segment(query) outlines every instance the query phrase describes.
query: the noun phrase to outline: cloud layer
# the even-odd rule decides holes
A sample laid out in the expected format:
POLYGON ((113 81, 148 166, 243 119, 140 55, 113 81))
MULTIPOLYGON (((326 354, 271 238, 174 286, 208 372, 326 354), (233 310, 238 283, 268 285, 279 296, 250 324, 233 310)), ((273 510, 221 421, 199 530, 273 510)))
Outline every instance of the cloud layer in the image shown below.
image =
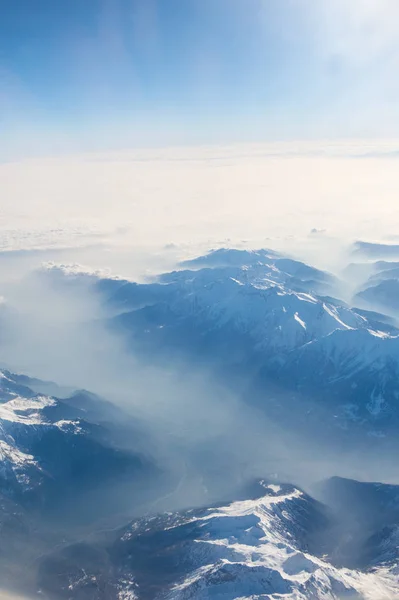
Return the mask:
POLYGON ((0 165, 0 193, 2 200, 0 215, 0 251, 48 251, 41 259, 47 260, 55 250, 69 249, 68 262, 79 259, 78 248, 86 247, 87 257, 83 262, 97 268, 118 266, 124 275, 137 276, 157 267, 166 268, 176 259, 199 254, 212 247, 229 246, 271 247, 291 251, 303 246, 326 243, 326 251, 315 258, 319 266, 332 267, 331 244, 338 239, 340 243, 362 238, 376 241, 396 235, 399 223, 397 208, 397 144, 393 142, 367 143, 352 142, 331 144, 272 144, 154 150, 25 161, 0 165))

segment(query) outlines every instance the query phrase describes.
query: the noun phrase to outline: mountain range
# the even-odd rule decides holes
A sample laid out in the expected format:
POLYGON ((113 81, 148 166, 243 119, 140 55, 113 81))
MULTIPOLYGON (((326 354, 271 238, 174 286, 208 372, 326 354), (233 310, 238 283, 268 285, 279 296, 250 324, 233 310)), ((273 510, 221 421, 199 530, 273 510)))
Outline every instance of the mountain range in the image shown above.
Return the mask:
MULTIPOLYGON (((336 276, 267 250, 255 251, 221 249, 199 258, 184 262, 179 270, 161 275, 149 282, 137 283, 125 279, 89 274, 81 270, 51 264, 45 273, 54 280, 89 284, 109 311, 109 326, 129 339, 133 351, 152 359, 171 360, 171 356, 194 360, 221 374, 224 382, 233 382, 234 387, 240 374, 246 381, 246 400, 271 411, 270 399, 277 395, 293 410, 308 403, 311 413, 321 411, 341 429, 362 430, 365 435, 385 437, 398 428, 399 370, 399 333, 395 318, 378 311, 372 305, 356 307, 361 294, 354 296, 354 306, 336 297, 343 285, 336 276)), ((289 411, 284 403, 281 419, 285 420, 289 411)))
POLYGON ((177 270, 140 283, 74 266, 48 264, 37 275, 62 293, 64 286, 92 294, 101 306, 101 325, 124 341, 139 365, 178 366, 182 374, 200 366, 214 382, 229 389, 245 411, 260 418, 251 448, 252 456, 241 456, 242 465, 236 465, 242 446, 223 456, 223 446, 206 437, 186 448, 182 431, 177 448, 170 448, 177 440, 169 431, 161 441, 158 430, 138 416, 88 391, 68 389, 4 369, 0 371, 0 575, 3 588, 29 597, 53 600, 253 600, 285 598, 289 600, 393 600, 398 597, 399 489, 397 485, 330 476, 300 485, 304 456, 297 451, 296 441, 301 438, 308 448, 306 461, 328 460, 326 439, 346 457, 364 462, 386 456, 395 464, 399 418, 399 332, 394 311, 380 312, 373 302, 359 302, 361 294, 375 283, 389 281, 396 267, 382 261, 349 267, 341 278, 270 250, 253 251, 222 249, 182 263, 177 270), (345 276, 362 273, 352 301, 339 299, 345 276), (291 446, 289 471, 284 460, 276 461, 274 444, 280 436, 280 446, 291 446), (264 478, 254 479, 250 464, 256 463, 264 478), (180 459, 179 468, 171 468, 170 456, 180 459))

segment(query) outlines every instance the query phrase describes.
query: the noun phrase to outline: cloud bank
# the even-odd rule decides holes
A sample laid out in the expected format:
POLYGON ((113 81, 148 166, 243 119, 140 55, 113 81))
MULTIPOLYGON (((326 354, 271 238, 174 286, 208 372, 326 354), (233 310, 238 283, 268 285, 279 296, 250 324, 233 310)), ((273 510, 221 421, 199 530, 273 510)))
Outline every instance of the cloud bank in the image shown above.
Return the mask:
POLYGON ((200 254, 213 247, 228 246, 271 247, 288 250, 309 246, 318 266, 331 268, 338 255, 336 247, 334 258, 330 250, 335 240, 346 242, 362 238, 377 241, 397 234, 399 218, 396 208, 399 183, 397 176, 397 142, 349 142, 343 143, 322 143, 271 144, 153 150, 34 160, 0 165, 0 193, 2 200, 0 216, 0 250, 18 252, 48 250, 42 260, 51 259, 51 251, 69 250, 68 262, 76 260, 97 268, 111 267, 115 273, 117 265, 124 276, 138 276, 161 268, 167 268, 174 260, 200 254), (323 238, 327 248, 316 256, 313 248, 315 237, 319 248, 323 238), (84 261, 79 261, 78 250, 84 247, 88 251, 84 261), (324 235, 309 235, 316 230, 324 235))

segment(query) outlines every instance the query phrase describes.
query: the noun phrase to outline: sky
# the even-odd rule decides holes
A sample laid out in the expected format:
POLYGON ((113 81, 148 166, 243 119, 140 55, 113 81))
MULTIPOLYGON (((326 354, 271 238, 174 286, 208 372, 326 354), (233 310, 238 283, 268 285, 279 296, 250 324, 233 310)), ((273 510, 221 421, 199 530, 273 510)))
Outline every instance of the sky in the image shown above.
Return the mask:
MULTIPOLYGON (((73 380, 92 390, 88 374, 99 372, 109 391, 119 378, 126 390, 134 389, 120 352, 97 337, 86 336, 80 325, 82 316, 94 315, 92 304, 75 303, 34 285, 35 274, 47 261, 102 270, 139 281, 177 267, 180 260, 196 257, 218 247, 273 248, 337 273, 352 259, 351 244, 358 239, 398 244, 399 220, 399 0, 0 0, 0 305, 27 311, 14 314, 11 345, 3 346, 4 358, 19 371, 65 383, 73 380)), ((146 377, 155 387, 161 382, 162 398, 166 395, 165 380, 146 377)), ((194 404, 204 388, 192 384, 194 404)), ((176 404, 182 418, 188 415, 176 404)), ((175 387, 169 395, 176 401, 175 387)))
POLYGON ((399 80, 397 76, 399 55, 399 4, 394 0, 194 0, 15 0, 0 0, 0 161, 26 156, 135 147, 304 139, 384 137, 399 136, 399 80))

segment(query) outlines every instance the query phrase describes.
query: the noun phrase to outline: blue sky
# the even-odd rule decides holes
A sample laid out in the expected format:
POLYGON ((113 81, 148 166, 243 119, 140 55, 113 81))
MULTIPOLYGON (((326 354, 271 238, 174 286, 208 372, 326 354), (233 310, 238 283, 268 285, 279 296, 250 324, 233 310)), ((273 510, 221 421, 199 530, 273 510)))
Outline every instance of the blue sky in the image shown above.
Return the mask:
POLYGON ((399 60, 399 6, 394 0, 242 0, 25 0, 2 1, 0 25, 0 153, 70 150, 145 145, 333 137, 389 136, 399 134, 397 77, 399 60))

